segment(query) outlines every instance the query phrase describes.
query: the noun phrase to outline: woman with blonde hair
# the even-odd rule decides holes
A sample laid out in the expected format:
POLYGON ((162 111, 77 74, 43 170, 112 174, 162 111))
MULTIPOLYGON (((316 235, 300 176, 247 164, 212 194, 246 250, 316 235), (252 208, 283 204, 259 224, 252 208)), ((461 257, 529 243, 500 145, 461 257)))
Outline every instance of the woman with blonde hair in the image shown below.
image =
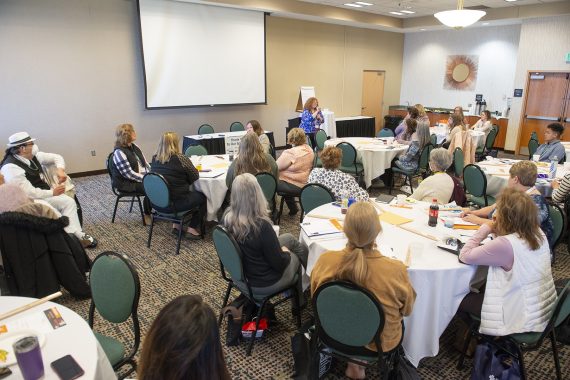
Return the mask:
MULTIPOLYGON (((368 202, 358 202, 350 206, 346 215, 343 229, 348 241, 346 247, 340 251, 331 251, 323 253, 317 261, 311 273, 311 290, 313 294, 324 283, 334 280, 348 280, 372 292, 381 304, 385 315, 385 322, 380 339, 383 352, 388 352, 396 348, 401 340, 402 335, 401 322, 403 317, 411 314, 416 295, 408 276, 406 266, 399 261, 385 256, 377 249, 376 240, 382 229, 375 207, 368 202)), ((352 379, 365 379, 364 367, 349 362, 346 371, 346 376, 352 379)), ((377 350, 373 343, 367 348, 377 350)))
POLYGON ((470 313, 481 318, 480 332, 485 335, 504 336, 516 333, 533 332, 542 332, 546 327, 556 300, 556 293, 551 272, 550 253, 548 240, 540 228, 537 207, 532 199, 524 192, 511 188, 505 188, 498 199, 495 215, 496 221, 489 221, 481 226, 477 232, 464 246, 458 259, 467 264, 488 266, 486 285, 477 292, 469 293, 463 300, 459 308, 461 312, 470 313), (491 234, 495 238, 483 245, 479 245, 491 234))
MULTIPOLYGON (((192 163, 189 158, 180 153, 180 142, 179 138, 175 132, 167 132, 162 135, 155 155, 151 164, 151 170, 156 173, 161 174, 168 182, 173 203, 176 210, 188 210, 192 208, 199 207, 199 212, 193 213, 186 232, 186 237, 192 240, 196 240, 200 238, 200 233, 199 229, 206 210, 206 197, 202 193, 195 190, 190 190, 190 186, 199 178, 199 173, 192 163)), ((173 225, 173 232, 178 233, 179 224, 173 225)), ((159 210, 160 211, 172 211, 170 210, 159 210)))
POLYGON ((261 143, 264 153, 270 153, 270 141, 268 137, 265 133, 260 124, 259 121, 255 120, 251 120, 247 123, 245 128, 247 132, 253 131, 258 137, 260 143, 261 143))
POLYGON ((443 147, 448 148, 450 144, 453 140, 456 134, 462 132, 467 131, 467 128, 465 124, 463 115, 453 113, 450 117, 448 124, 450 129, 450 133, 446 140, 442 145, 443 147))
POLYGON ((298 212, 298 208, 293 198, 300 195, 301 189, 307 182, 311 170, 313 165, 314 153, 312 149, 306 144, 306 136, 304 131, 300 128, 292 128, 287 135, 288 142, 293 147, 284 151, 277 160, 277 164, 279 171, 279 179, 277 189, 279 192, 286 193, 285 200, 290 211, 289 215, 294 215, 298 212))
MULTIPOLYGON (((301 265, 306 266, 308 254, 308 249, 289 233, 277 236, 268 213, 268 205, 264 195, 255 177, 247 172, 236 177, 233 183, 230 206, 226 210, 222 219, 221 223, 235 239, 240 247, 243 254, 243 266, 250 285, 255 295, 261 297, 270 295, 296 282, 298 289, 302 295, 301 272, 301 265)), ((238 287, 243 292, 247 290, 243 285, 238 283, 238 287)))
POLYGON ((306 133, 314 133, 317 128, 324 122, 324 117, 319 107, 319 103, 316 97, 311 97, 305 102, 301 118, 301 122, 299 127, 306 133))
POLYGON ((430 121, 429 118, 423 105, 418 103, 413 106, 418 110, 418 122, 423 121, 427 122, 429 125, 430 121))
MULTIPOLYGON (((140 148, 134 143, 137 137, 134 127, 130 124, 122 124, 116 127, 115 135, 116 139, 113 154, 113 163, 110 167, 112 186, 121 192, 128 193, 144 194, 144 188, 142 184, 142 177, 150 170, 150 166, 140 148)), ((150 204, 146 196, 143 202, 145 215, 150 215, 150 204)))
POLYGON ((255 133, 248 133, 242 137, 239 147, 239 154, 229 167, 226 177, 226 184, 229 190, 231 189, 234 178, 239 175, 245 173, 249 173, 255 175, 262 172, 269 172, 278 180, 278 168, 276 163, 272 156, 267 153, 264 153, 263 149, 255 133))

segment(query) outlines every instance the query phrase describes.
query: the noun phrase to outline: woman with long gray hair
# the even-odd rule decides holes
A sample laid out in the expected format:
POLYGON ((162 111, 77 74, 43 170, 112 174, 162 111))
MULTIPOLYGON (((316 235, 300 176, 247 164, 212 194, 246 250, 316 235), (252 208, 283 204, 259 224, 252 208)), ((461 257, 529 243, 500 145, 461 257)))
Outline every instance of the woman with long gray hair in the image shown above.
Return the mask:
POLYGON ((297 281, 298 289, 302 295, 301 280, 301 265, 306 266, 308 254, 308 249, 289 233, 277 236, 269 217, 267 201, 256 179, 252 174, 245 173, 236 177, 233 182, 230 205, 224 214, 221 223, 236 240, 243 253, 243 264, 246 275, 254 293, 259 296, 268 296, 297 281))

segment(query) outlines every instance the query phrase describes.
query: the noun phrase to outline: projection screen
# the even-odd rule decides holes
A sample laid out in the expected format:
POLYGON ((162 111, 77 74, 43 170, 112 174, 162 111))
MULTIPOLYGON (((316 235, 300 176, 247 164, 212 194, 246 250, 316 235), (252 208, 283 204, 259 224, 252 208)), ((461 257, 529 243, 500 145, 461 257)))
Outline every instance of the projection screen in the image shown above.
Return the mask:
POLYGON ((161 108, 245 104, 266 104, 265 31, 265 14, 261 12, 178 1, 162 0, 138 0, 142 46, 143 66, 145 79, 146 109, 161 108))

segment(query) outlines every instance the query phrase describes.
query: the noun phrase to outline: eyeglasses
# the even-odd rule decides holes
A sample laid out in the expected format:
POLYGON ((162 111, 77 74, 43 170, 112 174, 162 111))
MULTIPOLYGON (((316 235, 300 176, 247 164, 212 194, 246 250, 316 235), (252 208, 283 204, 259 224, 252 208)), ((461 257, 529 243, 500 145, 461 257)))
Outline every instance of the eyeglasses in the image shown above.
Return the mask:
POLYGON ((34 142, 29 142, 31 143, 24 144, 24 146, 33 146, 34 144, 34 142))

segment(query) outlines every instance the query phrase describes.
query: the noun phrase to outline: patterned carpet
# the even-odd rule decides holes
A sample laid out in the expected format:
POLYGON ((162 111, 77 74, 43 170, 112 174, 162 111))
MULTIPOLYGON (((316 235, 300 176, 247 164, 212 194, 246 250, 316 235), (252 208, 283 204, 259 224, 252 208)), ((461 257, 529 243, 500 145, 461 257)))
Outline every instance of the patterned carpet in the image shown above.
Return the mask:
MULTIPOLYGON (((135 212, 129 214, 127 204, 120 204, 115 224, 111 224, 111 219, 114 199, 107 174, 74 179, 78 189, 78 196, 84 209, 85 229, 99 240, 99 246, 88 253, 93 259, 100 252, 111 250, 127 254, 137 269, 141 283, 139 314, 143 339, 146 332, 158 312, 168 301, 182 294, 200 294, 218 313, 226 285, 220 275, 217 256, 209 233, 204 241, 183 241, 179 256, 174 256, 175 240, 170 233, 171 226, 164 221, 156 226, 151 248, 147 248, 148 227, 143 227, 139 215, 135 212)), ((290 348, 290 338, 294 332, 294 325, 287 303, 276 310, 280 323, 270 331, 268 337, 257 343, 251 357, 245 357, 245 346, 224 348, 228 367, 233 379, 288 379, 293 372, 293 361, 290 348)), ((457 321, 453 321, 440 339, 440 352, 438 356, 424 359, 420 364, 419 373, 423 379, 469 379, 472 361, 467 360, 465 370, 459 371, 454 367, 459 355, 452 347, 457 321)), ((531 353, 525 356, 530 379, 551 379, 555 377, 549 346, 545 344, 543 352, 531 353)), ((570 277, 570 258, 565 242, 557 248, 558 257, 554 270, 555 279, 570 277)), ((127 341, 133 341, 129 323, 119 326, 111 326, 98 320, 94 329, 127 341)), ((89 301, 78 301, 66 294, 59 302, 69 307, 87 319, 89 301)), ((298 237, 299 232, 298 217, 283 216, 281 223, 281 233, 289 232, 298 237)), ((562 346, 560 354, 564 378, 570 378, 570 348, 562 346)), ((338 363, 326 379, 343 379, 344 366, 338 363)), ((377 373, 368 371, 368 379, 378 378, 377 373)), ((303 319, 307 321, 309 310, 304 310, 303 319)), ((373 196, 385 190, 372 189, 373 196)), ((225 325, 220 334, 225 335, 225 325)))

